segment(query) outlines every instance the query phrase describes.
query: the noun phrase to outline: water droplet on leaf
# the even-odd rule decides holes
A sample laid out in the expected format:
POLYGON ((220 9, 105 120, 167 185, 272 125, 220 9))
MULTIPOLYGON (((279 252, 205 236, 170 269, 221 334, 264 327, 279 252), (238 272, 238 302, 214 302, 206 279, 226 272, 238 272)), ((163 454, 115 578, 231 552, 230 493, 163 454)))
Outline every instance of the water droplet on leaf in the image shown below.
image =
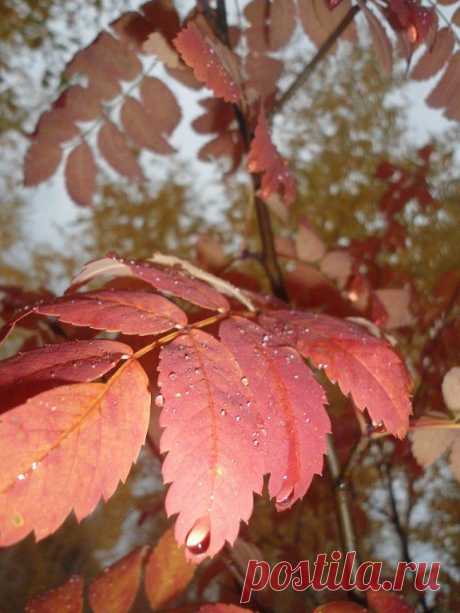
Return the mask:
POLYGON ((205 516, 196 521, 194 525, 187 535, 185 542, 187 548, 190 553, 197 555, 205 553, 209 547, 210 543, 210 525, 209 518, 205 516))

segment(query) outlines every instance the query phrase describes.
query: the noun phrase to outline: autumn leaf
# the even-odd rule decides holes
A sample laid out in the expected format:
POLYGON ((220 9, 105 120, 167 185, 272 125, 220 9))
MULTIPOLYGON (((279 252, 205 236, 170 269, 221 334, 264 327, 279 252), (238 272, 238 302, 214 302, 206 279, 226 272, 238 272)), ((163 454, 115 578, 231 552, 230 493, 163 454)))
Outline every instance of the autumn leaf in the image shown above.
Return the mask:
POLYGON ((185 273, 178 260, 175 266, 155 266, 152 262, 133 260, 126 260, 114 254, 109 254, 104 258, 95 260, 86 265, 82 270, 73 280, 68 292, 74 290, 91 279, 102 274, 107 274, 117 276, 134 276, 169 296, 173 296, 207 309, 225 312, 231 307, 223 295, 208 284, 185 273))
POLYGON ((370 335, 364 328, 352 322, 345 321, 321 314, 290 311, 274 311, 273 313, 261 316, 260 320, 271 342, 278 344, 286 344, 296 347, 303 356, 310 359, 315 366, 322 369, 331 381, 337 382, 342 392, 351 395, 358 409, 362 411, 367 408, 371 418, 376 424, 383 422, 388 431, 400 438, 404 437, 408 429, 411 410, 409 395, 411 383, 408 373, 402 361, 388 342, 370 335))
POLYGON ((261 107, 254 137, 251 143, 248 159, 248 168, 251 173, 262 173, 262 177, 260 195, 263 199, 268 199, 274 194, 278 194, 283 200, 286 206, 290 204, 294 201, 296 194, 296 188, 295 181, 288 168, 287 163, 280 155, 273 144, 269 133, 267 121, 263 107, 261 107))
POLYGON ((145 589, 150 605, 154 609, 164 608, 167 603, 185 590, 193 577, 196 567, 186 560, 184 548, 177 545, 173 529, 168 529, 163 535, 151 553, 146 564, 144 581, 145 589))
POLYGON ((150 403, 147 376, 137 361, 132 360, 107 383, 79 383, 61 386, 41 393, 31 398, 25 403, 0 416, 0 461, 2 468, 0 483, 0 544, 4 546, 17 542, 33 530, 38 541, 56 530, 72 510, 79 522, 95 508, 101 497, 106 500, 113 494, 120 480, 125 481, 144 441, 148 426, 150 403))
POLYGON ((187 325, 187 317, 181 309, 168 300, 151 292, 130 290, 103 290, 91 292, 73 294, 58 300, 51 304, 40 305, 34 311, 38 313, 55 317, 61 321, 78 326, 86 326, 96 329, 132 335, 150 335, 159 334, 174 328, 181 328, 187 325))
POLYGON ((252 435, 254 444, 260 446, 265 460, 265 472, 270 473, 269 490, 271 496, 275 497, 278 510, 288 508, 306 493, 315 474, 322 474, 323 456, 326 452, 326 435, 330 430, 330 422, 324 407, 326 400, 324 391, 295 349, 284 347, 273 347, 265 330, 256 324, 240 317, 232 317, 221 324, 219 333, 222 340, 235 356, 245 376, 245 382, 251 395, 251 410, 257 414, 258 424, 252 435))
POLYGON ((415 608, 410 605, 397 594, 383 591, 375 591, 369 590, 367 593, 367 600, 369 605, 375 613, 415 613, 415 608))
POLYGON ((200 330, 192 330, 163 347, 160 354, 159 375, 158 382, 164 402, 159 425, 165 429, 160 442, 161 453, 168 452, 162 468, 164 483, 171 483, 166 499, 166 509, 168 516, 179 513, 174 531, 179 545, 186 544, 188 555, 199 560, 205 555, 214 555, 226 542, 233 543, 238 533, 240 520, 248 521, 253 508, 253 492, 261 492, 263 469, 263 457, 251 438, 257 425, 251 409, 244 376, 234 357, 226 347, 212 336, 200 330))
POLYGON ((141 547, 127 555, 117 562, 104 570, 90 585, 88 595, 91 608, 94 613, 125 613, 129 611, 135 600, 140 585, 142 563, 147 551, 147 547, 141 547))
POLYGON ((51 388, 67 383, 87 382, 94 381, 112 369, 122 359, 128 358, 132 353, 131 347, 123 343, 107 340, 91 340, 89 341, 72 341, 38 348, 15 356, 0 362, 0 413, 22 403, 32 396, 51 388))
POLYGON ((199 24, 204 25, 202 21, 188 23, 186 27, 182 29, 174 40, 174 44, 184 60, 193 70, 196 78, 212 90, 217 97, 223 98, 226 102, 238 103, 241 95, 239 84, 237 57, 230 50, 214 37, 208 28, 204 30, 199 24))
POLYGON ((55 589, 51 590, 28 601, 25 607, 25 613, 59 613, 64 611, 67 613, 82 613, 83 609, 83 580, 79 575, 74 575, 64 584, 55 589))
POLYGON ((443 454, 448 450, 451 469, 454 476, 460 483, 460 429, 456 423, 444 418, 441 419, 422 417, 414 425, 413 431, 411 433, 413 455, 421 466, 427 467, 437 460, 443 454))

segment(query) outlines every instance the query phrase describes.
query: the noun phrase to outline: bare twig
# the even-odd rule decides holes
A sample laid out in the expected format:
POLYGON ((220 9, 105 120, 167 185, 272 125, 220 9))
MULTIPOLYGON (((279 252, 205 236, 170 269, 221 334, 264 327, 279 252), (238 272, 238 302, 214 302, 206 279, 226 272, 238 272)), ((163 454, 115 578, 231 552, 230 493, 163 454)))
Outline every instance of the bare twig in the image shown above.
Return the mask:
POLYGON ((314 57, 304 68, 287 89, 275 103, 270 112, 271 116, 281 111, 285 104, 296 94, 299 89, 303 87, 316 67, 325 57, 341 35, 352 22, 361 9, 360 5, 353 5, 337 27, 328 37, 318 50, 314 57))

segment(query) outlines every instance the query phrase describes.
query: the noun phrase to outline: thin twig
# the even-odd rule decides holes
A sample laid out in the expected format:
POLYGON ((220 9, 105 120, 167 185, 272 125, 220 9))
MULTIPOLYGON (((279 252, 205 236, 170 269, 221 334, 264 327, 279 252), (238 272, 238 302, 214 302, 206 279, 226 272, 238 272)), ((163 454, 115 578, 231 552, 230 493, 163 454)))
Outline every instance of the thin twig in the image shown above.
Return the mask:
MULTIPOLYGON (((342 479, 342 471, 340 463, 332 436, 328 434, 328 449, 326 458, 330 475, 331 475, 334 485, 334 491, 337 505, 342 546, 343 550, 347 552, 355 551, 356 555, 352 571, 355 574, 360 563, 359 554, 351 510, 348 481, 342 479)), ((358 592, 354 595, 362 601, 362 595, 358 592)))
POLYGON ((305 84, 316 67, 325 57, 341 35, 353 21, 362 8, 358 5, 353 5, 332 33, 328 37, 318 50, 314 57, 304 68, 287 89, 275 103, 270 111, 270 116, 280 112, 284 106, 305 84))

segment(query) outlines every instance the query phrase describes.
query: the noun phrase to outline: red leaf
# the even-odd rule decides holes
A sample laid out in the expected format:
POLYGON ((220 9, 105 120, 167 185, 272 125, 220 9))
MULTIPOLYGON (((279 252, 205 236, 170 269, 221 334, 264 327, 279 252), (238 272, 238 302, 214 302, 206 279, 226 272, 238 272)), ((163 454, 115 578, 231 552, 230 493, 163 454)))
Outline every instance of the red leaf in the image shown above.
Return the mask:
POLYGON ((65 180, 66 188, 71 198, 78 204, 84 206, 88 206, 92 204, 93 197, 96 187, 96 167, 90 147, 84 141, 74 148, 70 153, 67 159, 65 171, 65 180))
POLYGON ((252 0, 244 10, 244 15, 251 25, 245 32, 250 49, 259 53, 268 50, 275 51, 286 45, 289 41, 294 31, 296 23, 296 8, 293 0, 274 0, 268 5, 265 0, 252 0))
POLYGON ((123 343, 106 340, 93 340, 89 341, 73 341, 38 348, 0 362, 0 412, 24 402, 33 395, 64 383, 90 382, 102 376, 114 367, 119 360, 132 354, 131 347, 123 343))
POLYGON ((66 116, 73 121, 92 121, 102 114, 102 109, 99 98, 94 90, 90 88, 83 87, 79 85, 73 85, 65 90, 54 104, 54 108, 66 110, 66 116))
POLYGON ((121 131, 111 122, 107 122, 100 130, 98 134, 98 145, 99 151, 113 169, 120 174, 134 181, 143 179, 143 172, 133 152, 128 145, 125 137, 121 131))
POLYGON ((252 434, 256 427, 255 419, 248 405, 248 396, 243 375, 234 357, 224 345, 208 334, 196 329, 187 334, 177 338, 161 350, 158 382, 165 402, 160 417, 160 425, 165 428, 160 444, 162 453, 168 452, 162 470, 165 483, 171 483, 166 499, 166 509, 168 516, 179 513, 174 533, 179 544, 186 544, 189 554, 199 560, 204 555, 215 555, 227 541, 232 544, 238 535, 240 520, 248 521, 253 507, 253 492, 261 492, 263 469, 263 456, 253 444, 252 434))
POLYGON ((278 81, 282 73, 283 67, 283 62, 275 58, 261 54, 251 54, 247 56, 245 66, 248 77, 248 81, 246 85, 247 89, 252 88, 255 90, 257 97, 268 98, 276 91, 278 81))
POLYGON ((46 141, 39 140, 31 144, 26 154, 24 164, 24 185, 31 186, 37 185, 45 181, 53 175, 57 169, 62 158, 62 150, 60 145, 46 141))
POLYGON ((290 311, 277 311, 261 317, 262 324, 272 335, 272 342, 293 345, 318 368, 322 368, 330 380, 337 381, 344 395, 350 393, 357 407, 363 412, 366 407, 374 423, 383 421, 388 431, 400 438, 404 437, 408 429, 411 410, 409 395, 411 383, 407 370, 398 356, 388 343, 369 334, 362 326, 325 315, 290 311))
POLYGON ((37 124, 34 135, 41 142, 46 142, 50 144, 58 144, 63 143, 73 138, 78 135, 78 129, 72 122, 68 112, 62 109, 53 108, 52 110, 44 112, 41 116, 37 124))
POLYGON ((411 73, 411 77, 416 80, 424 80, 434 76, 437 72, 443 68, 451 56, 454 48, 455 41, 455 37, 450 27, 444 27, 436 33, 434 45, 423 54, 411 73))
MULTIPOLYGON (((316 46, 319 48, 336 28, 350 10, 351 6, 350 0, 342 0, 338 6, 332 11, 327 7, 325 0, 298 0, 299 15, 305 32, 316 46)), ((356 38, 356 31, 354 23, 349 25, 341 36, 341 38, 354 41, 356 38)))
POLYGON ((141 99, 144 107, 150 118, 153 125, 161 134, 170 135, 178 125, 182 116, 182 113, 175 96, 169 88, 161 80, 151 77, 145 77, 142 82, 140 88, 141 99))
POLYGON ((398 594, 381 591, 374 592, 370 589, 367 593, 367 600, 369 605, 375 613, 415 613, 415 609, 401 598, 398 594))
POLYGON ((150 402, 147 376, 137 361, 132 361, 108 383, 85 383, 62 386, 39 394, 18 407, 0 415, 0 462, 2 466, 0 485, 0 545, 5 546, 18 542, 33 530, 38 541, 56 530, 73 509, 78 522, 95 508, 102 495, 105 501, 113 494, 120 480, 125 481, 131 466, 144 442, 148 426, 150 402))
POLYGON ((166 155, 174 153, 175 150, 161 134, 156 125, 155 119, 137 99, 128 96, 123 105, 121 112, 121 119, 125 132, 133 141, 137 145, 142 148, 146 148, 160 154, 166 155))
POLYGON ((145 589, 151 608, 156 610, 164 608, 167 603, 186 589, 194 574, 196 566, 186 560, 184 548, 178 546, 174 537, 173 529, 168 529, 163 535, 158 543, 151 553, 146 565, 144 581, 145 589))
POLYGON ((61 321, 78 326, 87 326, 95 329, 132 335, 150 335, 159 334, 174 328, 181 328, 187 325, 187 318, 184 312, 170 301, 160 296, 146 291, 124 290, 104 290, 67 296, 51 304, 40 305, 36 310, 37 313, 56 317, 61 321))
POLYGON ((279 194, 283 199, 285 204, 288 205, 294 201, 296 194, 296 190, 295 181, 288 168, 287 163, 280 155, 273 144, 269 135, 267 122, 263 108, 261 106, 257 127, 251 145, 248 158, 248 168, 251 173, 263 173, 261 184, 261 198, 268 199, 274 194, 279 194))
POLYGON ((82 613, 83 609, 83 580, 79 575, 74 575, 63 585, 55 589, 49 591, 39 596, 33 598, 26 604, 25 613, 59 613, 63 611, 67 613, 82 613))
POLYGON ((182 299, 207 309, 223 312, 228 311, 230 307, 226 298, 213 288, 201 281, 190 277, 176 268, 162 268, 151 265, 144 262, 133 263, 129 262, 129 269, 134 275, 153 286, 159 291, 182 299))
POLYGON ((104 570, 91 584, 89 588, 89 602, 94 613, 127 613, 131 608, 135 600, 139 587, 141 576, 141 566, 147 551, 147 547, 141 547, 130 553, 114 564, 104 570))
POLYGON ((230 50, 212 36, 210 32, 204 33, 196 22, 191 22, 181 30, 174 40, 175 45, 185 62, 193 69, 195 77, 211 89, 217 97, 221 97, 228 102, 235 103, 239 101, 241 94, 238 82, 237 62, 236 58, 230 50))
POLYGON ((444 73, 426 100, 427 104, 434 108, 441 108, 450 104, 451 100, 455 99, 458 94, 460 83, 460 49, 451 58, 444 73))
POLYGON ((101 74, 110 79, 116 81, 126 80, 127 81, 133 80, 142 71, 142 65, 137 55, 121 42, 107 32, 102 32, 91 44, 77 53, 68 65, 65 72, 65 76, 72 76, 79 73, 87 75, 91 81, 91 85, 98 81, 101 74))
POLYGON ((326 400, 324 391, 302 359, 294 349, 283 347, 273 347, 268 342, 269 337, 261 327, 243 318, 234 317, 223 322, 220 327, 220 335, 222 340, 235 356, 245 375, 245 381, 252 396, 252 412, 258 411, 258 427, 253 433, 254 444, 259 444, 265 460, 265 472, 270 473, 269 492, 276 500, 279 510, 288 508, 306 493, 315 474, 322 474, 323 456, 326 451, 326 435, 330 430, 330 422, 324 407, 326 400))

